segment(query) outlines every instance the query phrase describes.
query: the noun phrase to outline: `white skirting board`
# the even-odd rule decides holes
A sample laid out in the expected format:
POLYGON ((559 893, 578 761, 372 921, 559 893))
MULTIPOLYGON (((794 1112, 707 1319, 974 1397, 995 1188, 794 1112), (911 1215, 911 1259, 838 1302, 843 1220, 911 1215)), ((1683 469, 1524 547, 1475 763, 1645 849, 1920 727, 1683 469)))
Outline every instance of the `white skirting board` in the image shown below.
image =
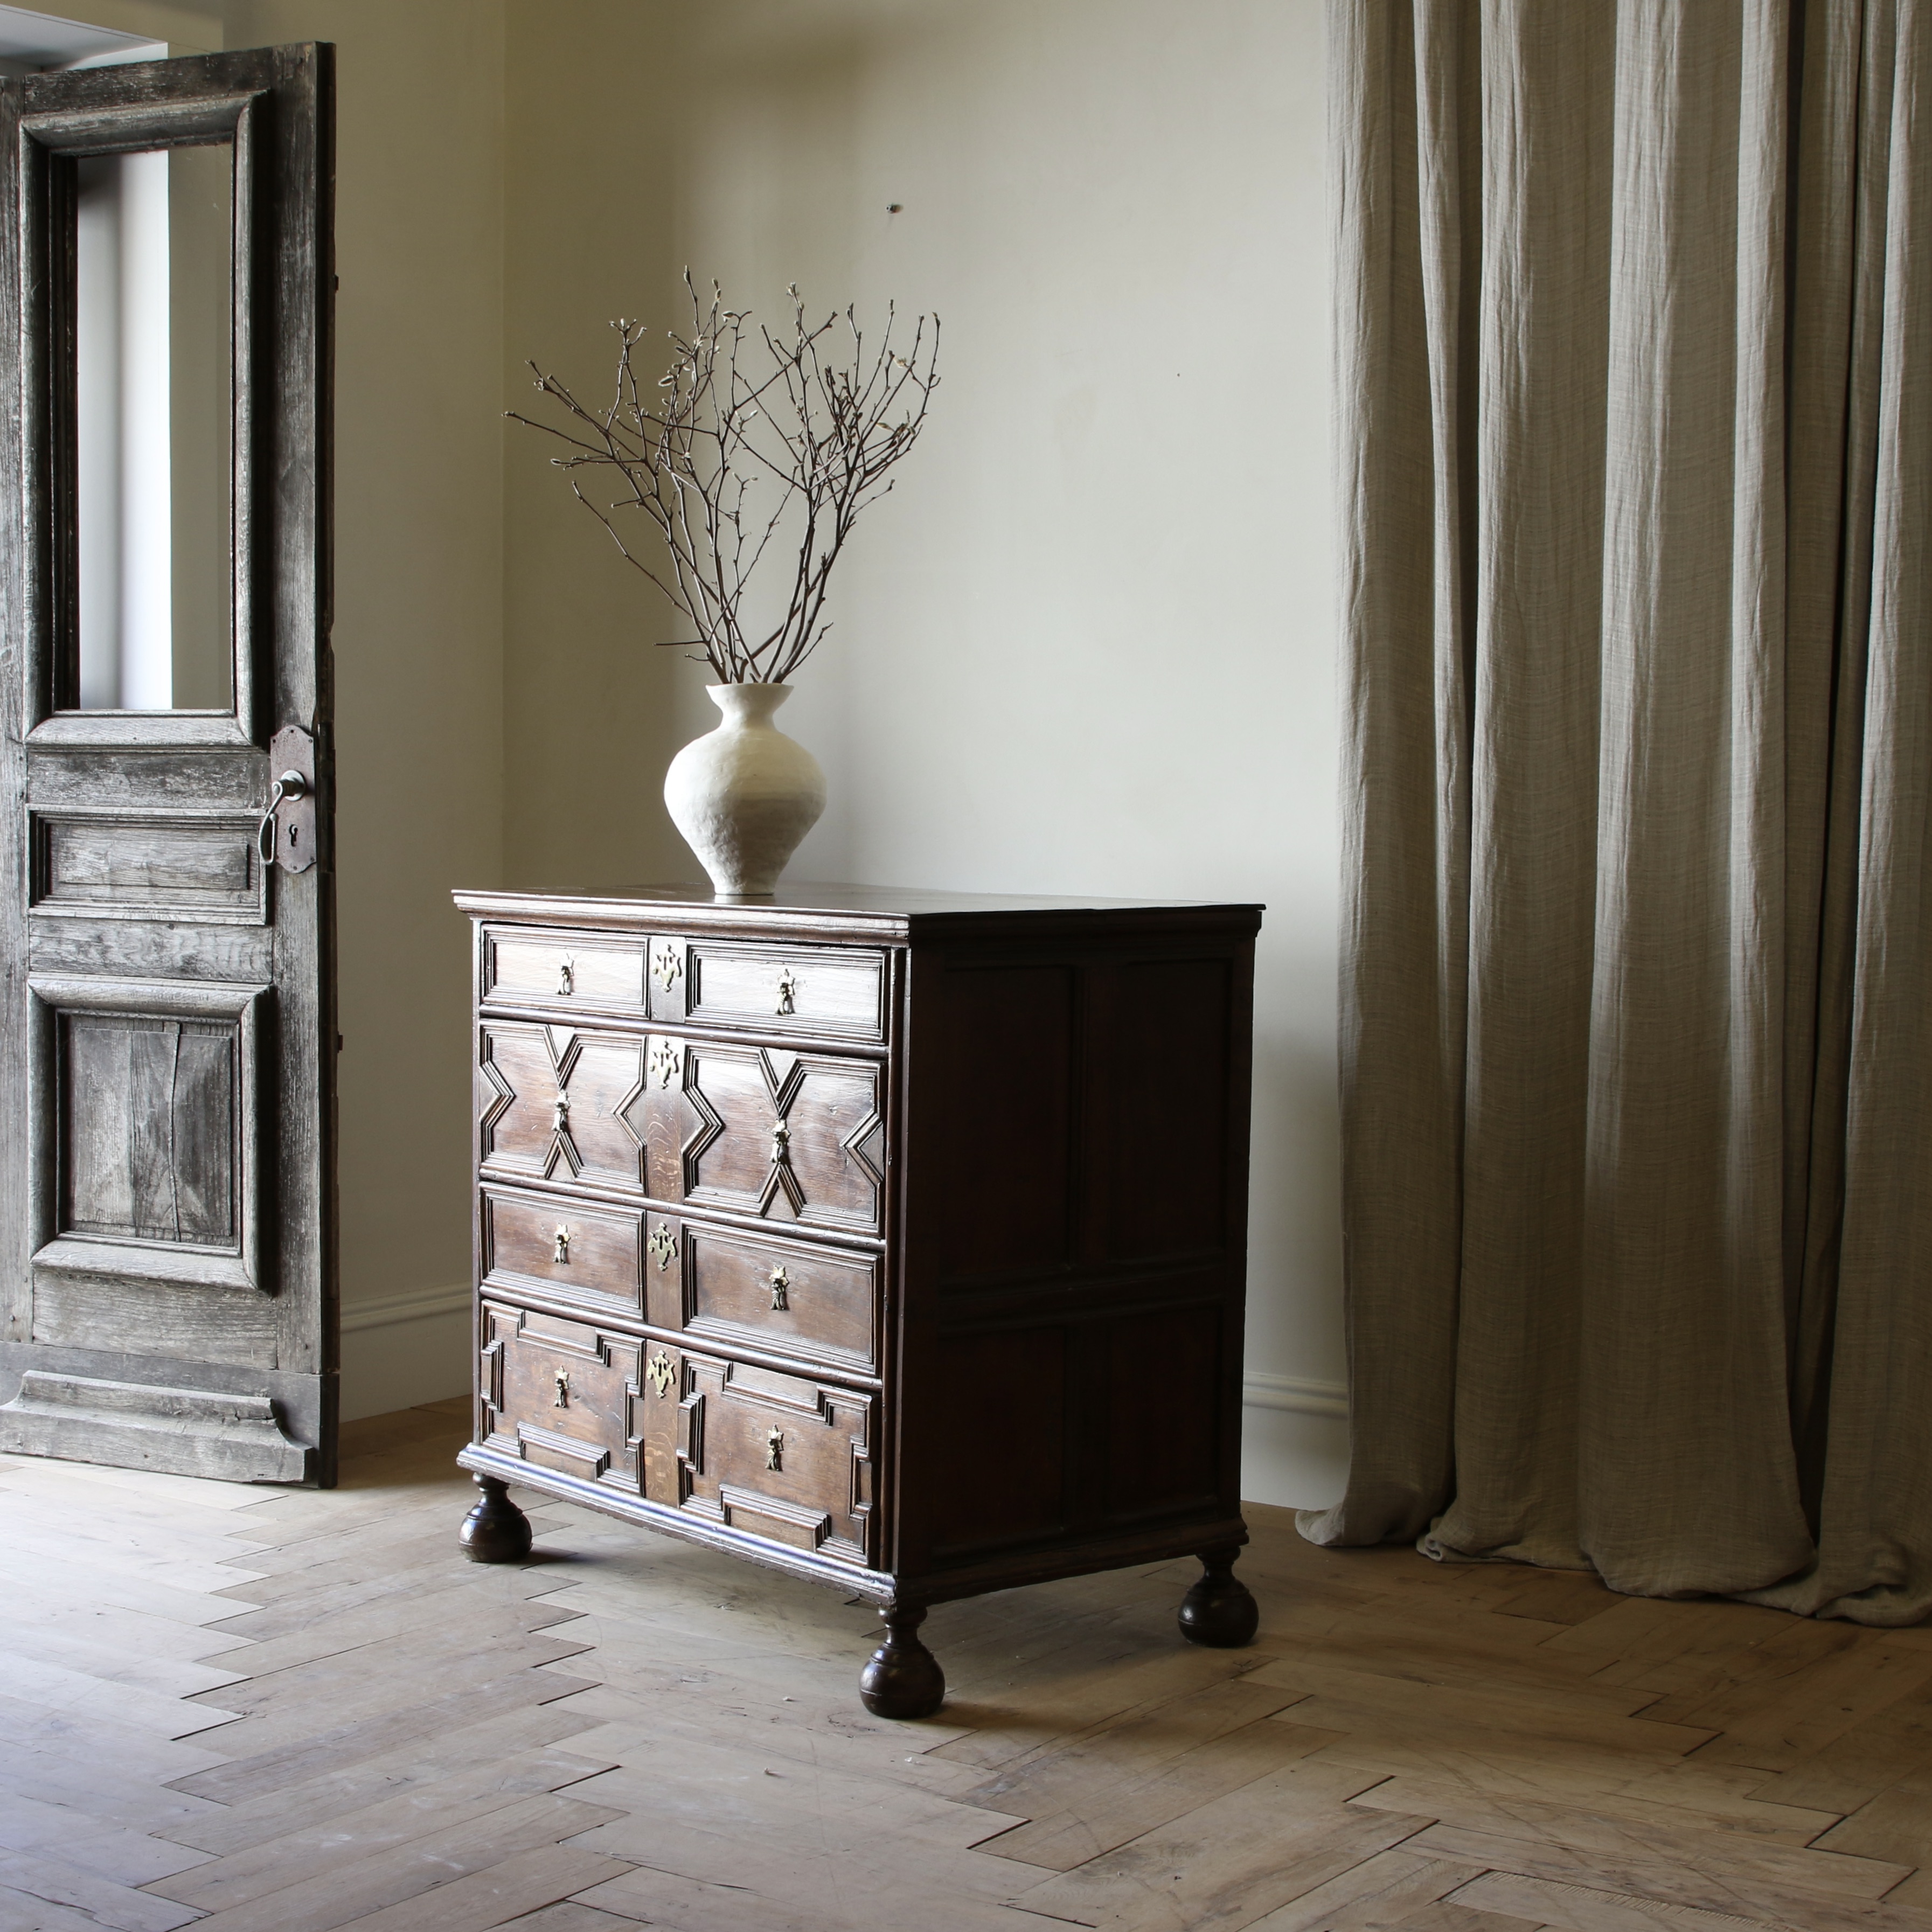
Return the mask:
POLYGON ((416 1290, 368 1300, 344 1301, 341 1314, 341 1418, 347 1421, 465 1394, 471 1388, 471 1290, 467 1283, 416 1290))
POLYGON ((1348 1452, 1348 1413, 1346 1388, 1341 1383, 1311 1380, 1251 1370, 1244 1377, 1243 1497, 1250 1501, 1291 1508, 1324 1508, 1339 1500, 1346 1483, 1348 1452))
MULTIPOLYGON (((344 1304, 342 1312, 342 1418, 346 1421, 466 1394, 470 1386, 470 1289, 457 1284, 344 1304)), ((1251 1500, 1290 1507, 1322 1507, 1338 1498, 1345 1479, 1348 1449, 1346 1391, 1342 1384, 1250 1370, 1244 1378, 1245 1416, 1243 1495, 1251 1500)))

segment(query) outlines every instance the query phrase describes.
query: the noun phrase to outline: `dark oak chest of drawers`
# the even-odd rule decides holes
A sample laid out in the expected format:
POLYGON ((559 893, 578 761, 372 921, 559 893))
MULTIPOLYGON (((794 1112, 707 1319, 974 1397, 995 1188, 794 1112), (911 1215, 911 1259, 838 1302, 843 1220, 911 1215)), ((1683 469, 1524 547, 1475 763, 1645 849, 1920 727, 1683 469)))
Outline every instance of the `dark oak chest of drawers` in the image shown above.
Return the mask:
POLYGON ((476 928, 476 1431, 462 1458, 484 1490, 464 1536, 479 1561, 526 1554, 530 1528, 503 1486, 514 1481, 834 1586, 880 1604, 887 1634, 861 1680, 866 1703, 883 1715, 917 1716, 938 1706, 944 1679, 916 1631, 929 1603, 1037 1580, 1192 1553, 1206 1566, 1180 1612, 1183 1630, 1203 1642, 1245 1642, 1256 1612, 1231 1566, 1246 1534, 1238 1501, 1253 944, 1260 908, 1007 899, 859 888, 794 888, 753 904, 674 888, 607 895, 458 894, 476 928))

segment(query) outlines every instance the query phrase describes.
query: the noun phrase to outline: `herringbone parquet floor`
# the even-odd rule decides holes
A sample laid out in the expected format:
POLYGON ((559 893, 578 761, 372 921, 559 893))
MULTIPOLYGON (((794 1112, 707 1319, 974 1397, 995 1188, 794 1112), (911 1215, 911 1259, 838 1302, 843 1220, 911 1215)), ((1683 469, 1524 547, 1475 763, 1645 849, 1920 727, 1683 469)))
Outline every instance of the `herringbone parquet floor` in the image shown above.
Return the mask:
POLYGON ((1323 1552, 1299 1541, 1285 1513, 1258 1510, 1244 1571, 1264 1606, 1258 1645, 1217 1654, 1180 1643, 1172 1613, 1192 1566, 1171 1564, 939 1608, 927 1626, 952 1688, 940 1718, 909 1727, 868 1719, 853 1694, 874 1618, 862 1606, 563 1507, 538 1508, 539 1558, 517 1569, 470 1566, 452 1541, 469 1486, 452 1468, 464 1403, 355 1424, 344 1486, 332 1493, 270 1492, 23 1460, 0 1462, 0 1925, 5 1931, 468 1932, 513 1923, 526 1932, 1023 1932, 1025 1927, 1409 1932, 1932 1932, 1932 1629, 1882 1634, 1726 1604, 1621 1599, 1580 1576, 1490 1567, 1436 1568, 1408 1550, 1323 1552))

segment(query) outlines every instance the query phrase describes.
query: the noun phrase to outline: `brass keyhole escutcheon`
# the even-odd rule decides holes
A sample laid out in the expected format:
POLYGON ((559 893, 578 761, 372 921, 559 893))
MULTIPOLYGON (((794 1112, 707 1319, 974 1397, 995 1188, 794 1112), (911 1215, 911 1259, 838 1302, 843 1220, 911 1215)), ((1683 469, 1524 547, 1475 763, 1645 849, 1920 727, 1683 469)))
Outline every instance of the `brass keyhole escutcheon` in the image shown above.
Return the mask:
POLYGON ((570 1102, 567 1095, 560 1092, 553 1103, 553 1130, 560 1134, 567 1132, 569 1124, 570 1102))
POLYGON ((781 1017, 795 1015, 795 998, 798 983, 789 968, 784 970, 778 982, 776 1014, 781 1017))
POLYGON ((784 1444, 784 1433, 780 1429, 774 1428, 769 1431, 766 1439, 767 1456, 766 1468, 770 1471, 782 1471, 784 1444))
POLYGON ((772 1310, 776 1312, 788 1312, 788 1299, 789 1278, 786 1269, 782 1265, 772 1269, 769 1277, 772 1310))
POLYGON ((646 1244, 648 1250, 656 1257, 661 1272, 667 1269, 678 1252, 677 1240, 668 1223, 661 1223, 652 1232, 646 1244))
POLYGON ((557 992, 560 996, 570 996, 574 994, 574 960, 566 958, 560 962, 557 992))
POLYGON ((682 1050, 680 1043, 668 1039, 660 1040, 652 1048, 649 1062, 650 1071, 661 1088, 669 1088, 682 1070, 682 1050))
POLYGON ((674 1377, 674 1365, 668 1354, 661 1349, 650 1361, 646 1377, 661 1398, 668 1394, 674 1377))
POLYGON ((555 1264, 568 1265, 569 1262, 569 1246, 572 1238, 571 1231, 566 1224, 558 1224, 554 1231, 554 1249, 553 1259, 555 1264))
POLYGON ((682 975, 682 964, 674 946, 667 946, 657 950, 651 970, 665 994, 670 992, 682 975))
POLYGON ((553 1406, 562 1409, 568 1406, 570 1386, 568 1371, 560 1367, 554 1372, 555 1393, 553 1406))

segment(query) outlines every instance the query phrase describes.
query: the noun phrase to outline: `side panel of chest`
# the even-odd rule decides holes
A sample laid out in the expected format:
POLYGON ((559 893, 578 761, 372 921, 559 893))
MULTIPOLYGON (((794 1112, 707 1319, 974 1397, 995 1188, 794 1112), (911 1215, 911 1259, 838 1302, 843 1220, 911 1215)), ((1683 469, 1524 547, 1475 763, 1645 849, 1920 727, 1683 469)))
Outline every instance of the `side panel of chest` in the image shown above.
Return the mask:
POLYGON ((926 1396, 906 1407, 900 1427, 898 1564, 914 1574, 938 1575, 1024 1559, 1028 1550, 1129 1537, 1180 1521, 1238 1518, 1252 950, 1240 940, 1105 946, 1060 944, 915 952, 908 1023, 904 1376, 926 1396))

